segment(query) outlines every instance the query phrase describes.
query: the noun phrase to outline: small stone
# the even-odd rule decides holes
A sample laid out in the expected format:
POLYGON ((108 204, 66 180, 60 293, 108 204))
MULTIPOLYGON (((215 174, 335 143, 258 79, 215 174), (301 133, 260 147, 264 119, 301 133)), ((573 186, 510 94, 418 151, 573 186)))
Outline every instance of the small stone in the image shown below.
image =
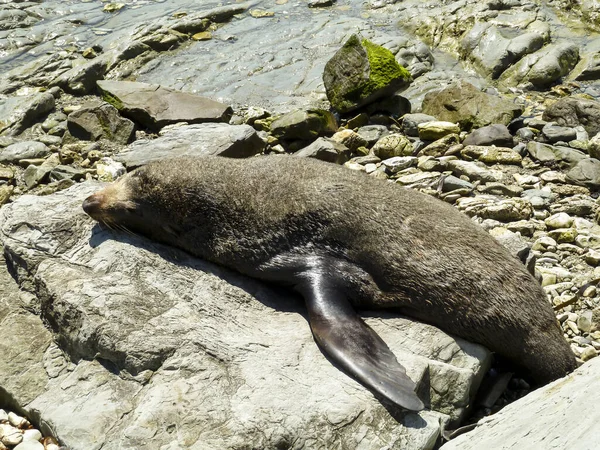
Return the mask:
POLYGON ((542 273, 541 276, 542 276, 541 285, 543 287, 556 284, 557 280, 557 278, 555 274, 549 273, 542 273))
POLYGON ((514 145, 513 140, 508 128, 504 125, 500 124, 495 124, 476 129, 464 140, 463 144, 466 146, 470 145, 481 146, 489 146, 494 145, 500 147, 511 147, 514 145))
MULTIPOLYGON (((39 442, 35 440, 24 440, 21 444, 17 445, 13 450, 45 450, 44 445, 39 442)), ((47 446, 46 449, 48 448, 47 446)))
POLYGON ((9 424, 0 424, 0 440, 4 445, 9 446, 14 446, 22 442, 23 436, 21 432, 16 428, 9 424))
POLYGON ((352 130, 348 129, 344 129, 337 132, 331 137, 331 139, 342 144, 354 152, 360 147, 367 146, 367 140, 357 133, 352 130))
POLYGON ((9 412, 8 415, 8 419, 9 423, 18 428, 23 428, 28 426, 29 425, 29 421, 25 418, 16 414, 13 412, 9 412))
POLYGON ((593 312, 589 310, 579 313, 579 317, 577 321, 577 325, 578 329, 582 331, 584 333, 589 333, 591 330, 592 326, 592 322, 593 312))
POLYGON ((564 142, 568 142, 576 139, 577 135, 575 129, 568 127, 564 127, 558 126, 553 123, 547 123, 542 129, 542 134, 547 142, 552 143, 558 142, 560 141, 564 142))
POLYGON ((104 12, 108 12, 110 13, 118 11, 125 7, 125 3, 106 3, 108 4, 104 5, 103 10, 104 12))
POLYGON ((288 140, 313 140, 320 136, 330 135, 334 134, 337 129, 337 125, 334 115, 328 111, 317 109, 312 110, 297 110, 286 114, 274 120, 271 124, 271 133, 278 138, 288 140))
POLYGON ((567 214, 563 212, 552 215, 544 221, 547 227, 551 229, 568 228, 572 226, 573 222, 573 218, 567 214))
POLYGON ((368 146, 375 144, 380 138, 391 133, 389 131, 386 126, 380 125, 367 125, 360 127, 356 132, 363 137, 367 142, 368 146))
POLYGON ((443 137, 449 134, 456 134, 460 133, 460 127, 455 123, 443 121, 432 121, 430 122, 425 122, 418 124, 418 130, 419 138, 423 140, 427 140, 434 141, 443 137))
POLYGON ((577 230, 574 228, 561 228, 549 231, 548 235, 554 239, 559 243, 570 243, 574 242, 578 234, 577 230))
POLYGON ((458 134, 450 134, 445 136, 430 143, 420 150, 418 154, 421 155, 437 157, 441 157, 445 155, 456 154, 460 152, 463 148, 462 144, 459 143, 460 139, 458 134), (452 149, 454 153, 450 153, 452 149))
POLYGON ((50 149, 43 143, 36 141, 23 141, 8 146, 5 148, 0 150, 0 162, 15 163, 23 159, 42 158, 46 156, 50 153, 50 149))
POLYGON ((337 164, 342 164, 349 160, 349 149, 344 145, 331 139, 321 137, 306 147, 294 153, 293 156, 298 157, 309 157, 337 164))
POLYGON ((40 441, 42 438, 42 434, 39 430, 35 429, 31 428, 33 429, 28 429, 23 431, 23 441, 33 440, 34 441, 40 441))
POLYGON ((419 172, 413 174, 402 176, 397 178, 397 182, 405 186, 409 186, 418 185, 418 187, 422 187, 431 186, 437 183, 441 174, 438 172, 419 172))
POLYGON ((203 32, 199 32, 192 35, 192 39, 196 41, 204 41, 212 39, 212 33, 208 31, 201 31, 203 32))
POLYGON ((3 422, 8 421, 8 416, 7 412, 3 409, 0 409, 0 422, 3 422))
POLYGON ((309 0, 308 5, 309 8, 328 7, 333 5, 334 0, 309 0))
POLYGON ((519 186, 526 187, 531 187, 536 185, 540 182, 539 178, 533 175, 523 175, 518 173, 514 173, 513 177, 518 184, 519 186))
POLYGON ((0 185, 0 206, 1 206, 6 203, 7 203, 14 191, 14 187, 10 185, 0 185))
POLYGON ((520 154, 510 148, 467 145, 461 152, 461 156, 473 158, 488 164, 521 164, 522 158, 520 154))
POLYGON ((464 189, 471 190, 475 187, 473 184, 451 175, 444 177, 442 187, 442 192, 450 192, 459 189, 464 189))
POLYGON ((418 137, 418 126, 420 123, 436 121, 435 117, 426 114, 418 113, 414 114, 407 114, 403 116, 402 121, 402 128, 404 133, 408 136, 418 137))
POLYGON ((581 360, 585 362, 596 357, 598 355, 598 351, 596 350, 592 347, 586 347, 582 352, 580 356, 581 360))
POLYGON ((383 160, 382 162, 389 174, 394 174, 400 171, 410 167, 414 167, 417 163, 417 157, 409 156, 397 156, 399 157, 394 157, 383 160))
POLYGON ((373 153, 383 160, 386 159, 398 156, 411 156, 413 152, 413 148, 408 138, 400 134, 390 134, 379 139, 373 147, 373 153))
POLYGON ((579 335, 580 333, 580 331, 577 326, 576 323, 570 320, 567 320, 566 323, 567 326, 574 334, 579 335))
POLYGON ((353 162, 347 162, 343 165, 347 168, 351 170, 361 171, 363 172, 365 171, 365 167, 364 165, 353 162))
POLYGON ((250 10, 250 15, 255 18, 273 17, 276 14, 272 11, 268 11, 255 9, 256 10, 250 10))
POLYGON ((99 180, 102 181, 112 182, 113 181, 127 172, 123 164, 115 161, 109 158, 102 158, 101 162, 97 163, 96 166, 97 175, 99 180))
POLYGON ((556 171, 548 171, 541 174, 540 175, 540 179, 546 182, 551 183, 565 183, 566 181, 566 176, 564 173, 556 171))
POLYGON ((598 266, 600 263, 600 251, 595 250, 593 249, 589 249, 585 256, 585 261, 589 264, 593 266, 598 266))

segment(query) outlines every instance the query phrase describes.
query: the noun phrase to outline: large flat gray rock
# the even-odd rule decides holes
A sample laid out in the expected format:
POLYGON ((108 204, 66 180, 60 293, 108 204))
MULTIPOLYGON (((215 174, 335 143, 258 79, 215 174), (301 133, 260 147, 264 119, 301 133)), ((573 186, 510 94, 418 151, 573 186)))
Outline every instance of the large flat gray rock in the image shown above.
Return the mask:
POLYGON ((11 365, 0 365, 0 386, 15 402, 72 450, 108 448, 184 448, 189 449, 282 448, 432 449, 443 425, 462 414, 487 366, 489 353, 482 348, 448 336, 436 328, 389 314, 366 314, 366 321, 380 334, 420 386, 420 395, 431 409, 412 414, 379 402, 370 392, 335 367, 322 355, 312 338, 301 298, 188 256, 180 251, 97 225, 81 211, 81 200, 99 188, 98 184, 85 183, 46 197, 24 196, 0 209, 0 245, 4 246, 7 264, 23 289, 3 298, 0 335, 10 336, 11 354, 29 353, 11 365), (24 395, 23 371, 34 380, 24 395))
POLYGON ((134 142, 123 151, 116 155, 114 159, 121 162, 130 168, 141 166, 153 161, 180 156, 194 156, 217 155, 229 157, 248 157, 261 152, 264 148, 264 143, 258 136, 255 130, 250 125, 233 125, 218 123, 207 123, 178 127, 153 140, 139 140, 134 142))
POLYGON ((600 401, 600 358, 596 358, 587 363, 572 374, 533 392, 521 399, 511 404, 492 416, 482 419, 475 430, 462 435, 442 446, 441 450, 493 449, 497 450, 520 449, 563 449, 592 450, 598 448, 598 425, 600 417, 597 406, 600 401))
POLYGON ((100 80, 97 84, 102 93, 105 100, 117 107, 121 114, 150 129, 157 130, 167 125, 179 122, 197 123, 212 122, 226 122, 231 118, 232 110, 229 106, 208 98, 167 88, 160 85, 136 82, 107 80, 100 80))

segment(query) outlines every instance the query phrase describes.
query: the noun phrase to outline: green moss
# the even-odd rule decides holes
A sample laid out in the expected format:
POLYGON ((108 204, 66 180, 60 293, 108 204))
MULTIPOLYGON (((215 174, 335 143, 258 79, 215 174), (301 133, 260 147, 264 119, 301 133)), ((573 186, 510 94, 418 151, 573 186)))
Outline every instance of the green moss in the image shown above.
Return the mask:
POLYGON ((369 94, 387 86, 394 80, 400 78, 409 83, 412 79, 410 72, 398 64, 392 52, 385 48, 375 44, 364 38, 362 44, 366 50, 370 65, 370 79, 367 85, 364 89, 365 94, 369 94))
POLYGON ((103 100, 110 104, 116 108, 120 111, 123 109, 123 104, 119 98, 112 95, 108 92, 103 90, 102 95, 103 100))

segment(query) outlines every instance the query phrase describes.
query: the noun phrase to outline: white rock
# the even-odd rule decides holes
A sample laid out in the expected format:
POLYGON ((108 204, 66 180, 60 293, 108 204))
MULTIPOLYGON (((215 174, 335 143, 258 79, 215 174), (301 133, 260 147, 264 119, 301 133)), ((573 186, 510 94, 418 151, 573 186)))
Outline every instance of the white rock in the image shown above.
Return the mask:
POLYGON ((23 417, 18 415, 13 412, 9 412, 8 415, 8 419, 10 423, 11 424, 16 427, 19 428, 25 427, 29 425, 29 422, 23 417))
POLYGON ((8 421, 8 415, 5 410, 1 409, 0 410, 0 422, 4 421, 8 421))
POLYGON ((598 423, 600 423, 600 409, 593 406, 600 403, 600 359, 596 358, 585 364, 572 374, 535 391, 507 406, 498 413, 480 420, 477 427, 472 431, 459 436, 442 446, 441 450, 521 449, 598 449, 598 423))
POLYGON ((573 218, 566 213, 562 212, 553 215, 549 217, 544 221, 547 227, 552 229, 565 228, 569 228, 573 223, 573 218))
POLYGON ((125 174, 126 170, 124 165, 109 158, 102 158, 100 162, 96 166, 97 174, 99 180, 104 181, 110 182, 125 174))
POLYGON ((597 266, 600 262, 600 251, 595 250, 590 248, 585 256, 585 261, 589 264, 593 266, 597 266))
POLYGON ((587 310, 582 312, 581 312, 577 320, 577 326, 582 332, 586 333, 591 331, 592 323, 592 318, 593 314, 591 310, 587 310))
POLYGON ((29 430, 24 430, 23 435, 23 440, 26 441, 31 440, 38 441, 42 438, 42 434, 39 430, 35 429, 27 429, 29 430))
POLYGON ((45 450, 44 445, 37 441, 31 440, 25 440, 14 448, 13 450, 45 450))
POLYGON ((4 445, 9 446, 13 446, 18 444, 22 442, 23 436, 21 432, 10 424, 0 424, 0 440, 4 445))

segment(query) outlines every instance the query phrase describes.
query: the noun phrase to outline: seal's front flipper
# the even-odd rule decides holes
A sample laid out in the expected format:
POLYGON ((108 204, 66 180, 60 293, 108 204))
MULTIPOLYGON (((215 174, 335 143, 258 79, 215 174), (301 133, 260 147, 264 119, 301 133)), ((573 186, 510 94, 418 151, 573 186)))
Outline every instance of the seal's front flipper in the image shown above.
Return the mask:
POLYGON ((416 385, 406 374, 405 368, 399 364, 394 355, 383 340, 356 313, 342 290, 335 285, 335 277, 313 272, 296 288, 304 295, 309 313, 310 325, 315 339, 324 352, 351 375, 367 387, 406 409, 417 411, 423 409, 424 405, 415 393, 416 385))

